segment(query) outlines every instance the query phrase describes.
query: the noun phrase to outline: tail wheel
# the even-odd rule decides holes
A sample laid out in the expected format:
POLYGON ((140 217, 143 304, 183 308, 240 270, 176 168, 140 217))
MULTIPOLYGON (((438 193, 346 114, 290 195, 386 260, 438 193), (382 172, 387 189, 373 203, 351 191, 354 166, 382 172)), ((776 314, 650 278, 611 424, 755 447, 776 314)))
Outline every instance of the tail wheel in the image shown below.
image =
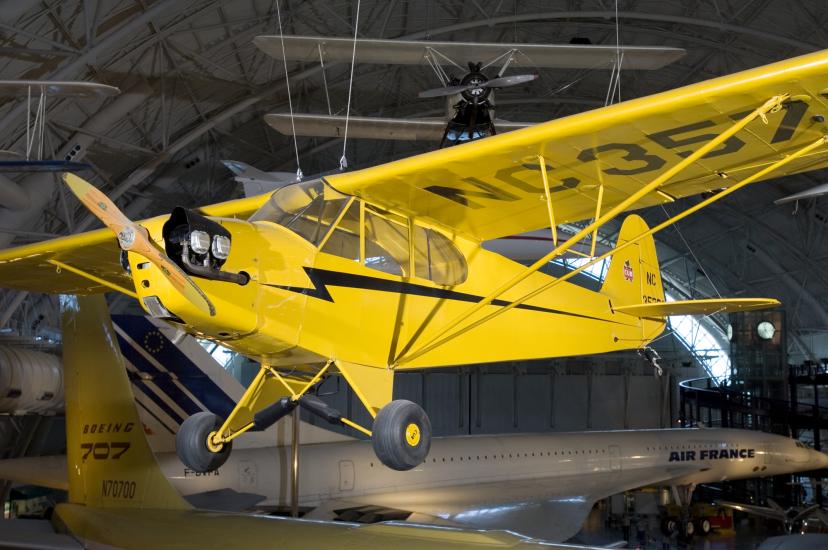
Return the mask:
POLYGON ((222 426, 222 420, 214 414, 207 412, 199 412, 186 419, 182 424, 176 436, 176 451, 179 458, 187 467, 197 472, 203 473, 215 470, 224 464, 229 457, 232 447, 232 442, 225 443, 217 448, 212 445, 208 445, 208 438, 222 426))
POLYGON ((389 403, 380 410, 375 418, 372 433, 372 443, 376 455, 382 463, 392 469, 400 471, 410 470, 425 460, 430 448, 432 430, 428 416, 420 406, 407 400, 396 400, 389 403))
POLYGON ((703 518, 696 521, 695 529, 700 535, 705 536, 709 534, 711 530, 711 526, 710 522, 707 518, 703 518))

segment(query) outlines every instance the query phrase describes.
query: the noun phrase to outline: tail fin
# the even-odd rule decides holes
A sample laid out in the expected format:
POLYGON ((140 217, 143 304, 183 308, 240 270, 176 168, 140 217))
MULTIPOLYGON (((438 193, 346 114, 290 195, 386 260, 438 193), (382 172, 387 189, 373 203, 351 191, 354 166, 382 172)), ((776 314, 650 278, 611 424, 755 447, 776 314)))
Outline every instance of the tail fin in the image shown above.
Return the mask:
MULTIPOLYGON (((600 292, 610 298, 612 307, 664 302, 665 299, 654 240, 652 236, 648 236, 612 255, 609 268, 600 292)), ((623 245, 649 229, 645 221, 639 215, 628 215, 622 224, 616 247, 623 245)))
POLYGON ((136 408, 104 296, 94 295, 85 297, 61 296, 63 324, 63 354, 66 409, 67 454, 70 502, 101 508, 133 508, 186 509, 191 508, 168 482, 155 460, 146 438, 136 408))

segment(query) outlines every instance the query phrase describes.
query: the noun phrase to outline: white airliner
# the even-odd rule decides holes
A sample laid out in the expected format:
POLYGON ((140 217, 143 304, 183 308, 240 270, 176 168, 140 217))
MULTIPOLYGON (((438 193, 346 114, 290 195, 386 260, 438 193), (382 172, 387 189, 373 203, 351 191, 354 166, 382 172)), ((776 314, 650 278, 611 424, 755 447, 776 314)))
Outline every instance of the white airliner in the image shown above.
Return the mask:
MULTIPOLYGON (((427 461, 411 471, 397 472, 384 467, 374 456, 370 442, 344 438, 303 422, 300 428, 299 504, 310 518, 330 518, 351 510, 350 518, 366 507, 397 510, 416 522, 503 529, 554 542, 574 537, 594 504, 601 499, 633 488, 656 485, 690 488, 701 483, 793 473, 828 468, 828 456, 792 439, 767 433, 730 429, 671 429, 435 438, 427 461)), ((149 416, 143 417, 150 431, 163 431, 158 422, 176 422, 164 412, 192 407, 181 400, 183 394, 197 404, 218 402, 205 388, 216 381, 232 395, 243 390, 223 369, 197 380, 168 340, 162 340, 153 324, 144 318, 115 316, 116 330, 134 382, 139 404, 149 416), (150 363, 169 372, 169 378, 145 376, 150 363)), ((270 441, 271 447, 237 448, 219 470, 201 475, 184 467, 173 452, 158 453, 161 468, 179 491, 210 507, 210 494, 232 501, 231 493, 260 495, 259 506, 290 506, 290 423, 278 423, 278 431, 267 430, 259 443, 270 441)), ((0 477, 58 487, 66 484, 65 461, 26 459, 0 461, 0 477)), ((182 339, 174 345, 201 369, 210 371, 199 358, 202 348, 188 348, 182 339)))

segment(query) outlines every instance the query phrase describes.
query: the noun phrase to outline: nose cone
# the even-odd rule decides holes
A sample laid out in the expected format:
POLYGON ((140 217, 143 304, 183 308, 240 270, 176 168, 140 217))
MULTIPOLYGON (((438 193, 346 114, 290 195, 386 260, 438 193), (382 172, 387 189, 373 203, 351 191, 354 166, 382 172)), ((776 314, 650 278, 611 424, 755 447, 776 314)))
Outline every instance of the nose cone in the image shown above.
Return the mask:
POLYGON ((814 460, 817 465, 817 468, 822 469, 828 469, 828 454, 815 450, 811 452, 814 453, 814 460))

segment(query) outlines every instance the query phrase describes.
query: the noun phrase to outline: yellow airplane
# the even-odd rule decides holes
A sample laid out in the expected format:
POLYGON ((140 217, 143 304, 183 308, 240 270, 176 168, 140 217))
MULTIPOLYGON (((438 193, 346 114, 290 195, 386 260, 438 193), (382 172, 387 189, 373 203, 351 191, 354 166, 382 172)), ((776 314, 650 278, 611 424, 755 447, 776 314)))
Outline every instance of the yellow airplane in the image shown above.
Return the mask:
MULTIPOLYGON (((224 549, 230 546, 254 548, 277 545, 281 548, 340 548, 422 550, 441 548, 461 550, 488 547, 517 549, 541 546, 564 550, 589 547, 570 545, 542 544, 508 532, 423 526, 378 524, 372 525, 304 520, 214 512, 194 509, 179 495, 166 478, 154 458, 140 421, 104 298, 100 296, 62 296, 64 375, 66 399, 67 457, 69 482, 68 502, 57 505, 51 521, 59 532, 66 532, 87 548, 163 548, 224 549)), ((2 540, 4 547, 32 547, 29 533, 23 540, 2 540)))
POLYGON ((199 337, 211 339, 261 362, 261 369, 226 420, 207 414, 191 416, 180 429, 176 442, 181 460, 197 472, 215 469, 227 459, 235 436, 270 425, 299 405, 334 422, 340 422, 370 436, 379 461, 397 470, 411 469, 426 458, 432 433, 427 415, 416 403, 392 399, 395 370, 600 353, 644 347, 664 330, 667 315, 725 312, 776 306, 773 299, 721 299, 666 302, 652 234, 753 182, 827 166, 825 120, 828 98, 828 50, 560 119, 502 135, 369 168, 294 184, 266 194, 133 222, 92 185, 69 173, 64 177, 72 191, 108 228, 0 252, 0 285, 29 291, 87 293, 115 290, 136 298, 147 312, 199 337), (706 191, 708 196, 652 229, 636 214, 625 218, 615 248, 558 279, 538 270, 598 231, 602 225, 626 211, 665 203, 706 191), (481 248, 484 240, 550 227, 554 249, 528 267, 481 248), (312 392, 322 378, 338 373, 346 380, 374 419, 370 429, 322 403, 312 392), (568 282, 574 274, 612 256, 603 287, 595 293, 568 282), (559 242, 556 225, 588 220, 577 234, 559 242))

